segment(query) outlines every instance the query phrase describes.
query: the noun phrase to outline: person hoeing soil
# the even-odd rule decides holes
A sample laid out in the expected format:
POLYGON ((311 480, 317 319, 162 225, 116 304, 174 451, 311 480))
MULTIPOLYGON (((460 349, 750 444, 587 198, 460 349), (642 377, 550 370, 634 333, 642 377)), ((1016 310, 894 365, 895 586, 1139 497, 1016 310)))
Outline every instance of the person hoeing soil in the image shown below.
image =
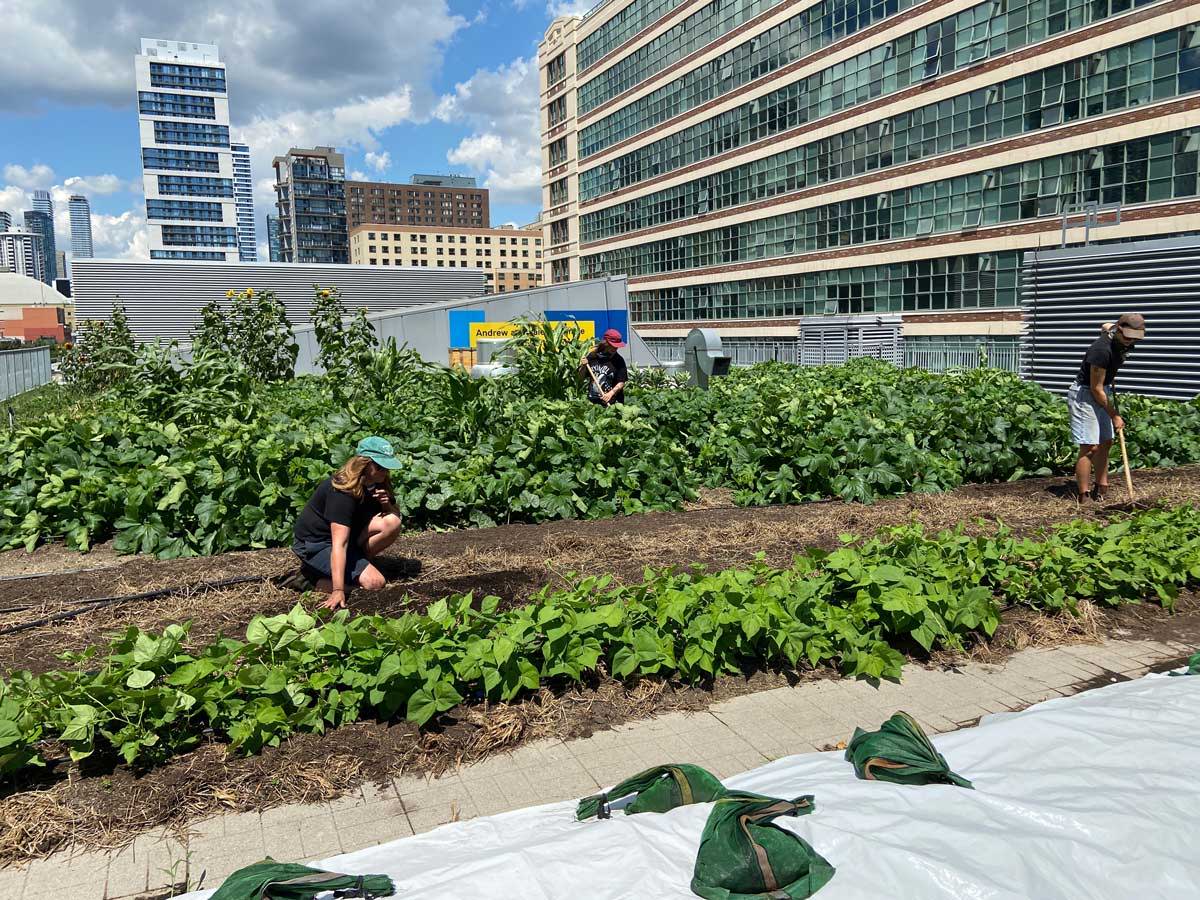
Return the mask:
POLYGON ((619 331, 613 327, 604 332, 602 339, 592 351, 581 358, 579 373, 586 383, 588 401, 604 406, 624 403, 624 390, 628 377, 628 368, 618 349, 625 346, 619 331))
POLYGON ((372 436, 360 440, 353 456, 333 475, 321 482, 301 513, 295 526, 293 551, 301 561, 300 577, 329 596, 320 606, 334 610, 345 607, 347 587, 356 587, 366 590, 380 590, 386 585, 386 579, 375 563, 376 558, 398 538, 402 521, 394 501, 389 472, 400 467, 391 444, 383 438, 372 436))
POLYGON ((1106 323, 1099 336, 1086 351, 1074 384, 1069 388, 1067 396, 1073 439, 1080 449, 1075 468, 1077 499, 1104 500, 1108 486, 1109 452, 1116 432, 1123 430, 1125 424, 1115 404, 1114 385, 1118 370, 1125 362, 1130 351, 1145 335, 1145 321, 1143 315, 1132 313, 1122 315, 1114 326, 1106 323))

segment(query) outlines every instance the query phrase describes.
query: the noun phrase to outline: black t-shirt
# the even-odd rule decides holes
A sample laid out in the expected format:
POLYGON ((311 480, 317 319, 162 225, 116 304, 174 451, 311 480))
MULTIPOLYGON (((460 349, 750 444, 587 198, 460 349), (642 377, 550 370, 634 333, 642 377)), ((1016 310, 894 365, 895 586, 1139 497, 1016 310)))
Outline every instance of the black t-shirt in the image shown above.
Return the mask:
POLYGON ((1125 363, 1129 348, 1123 347, 1107 334, 1103 334, 1088 347, 1077 376, 1077 383, 1086 387, 1091 384, 1091 366, 1097 366, 1106 370, 1104 385, 1110 387, 1114 384, 1119 369, 1125 363))
MULTIPOLYGON (((587 357, 590 366, 605 393, 615 385, 627 382, 628 374, 627 364, 618 352, 604 353, 599 350, 593 350, 587 357)), ((596 383, 588 375, 588 398, 594 402, 600 402, 600 394, 596 387, 596 383)), ((624 388, 612 397, 611 403, 624 403, 624 388)))
POLYGON ((318 487, 300 515, 294 530, 295 539, 300 542, 324 543, 332 540, 330 524, 335 523, 347 526, 351 529, 351 543, 356 542, 373 517, 382 511, 378 502, 368 494, 360 501, 355 499, 353 495, 333 488, 332 478, 327 478, 318 487))

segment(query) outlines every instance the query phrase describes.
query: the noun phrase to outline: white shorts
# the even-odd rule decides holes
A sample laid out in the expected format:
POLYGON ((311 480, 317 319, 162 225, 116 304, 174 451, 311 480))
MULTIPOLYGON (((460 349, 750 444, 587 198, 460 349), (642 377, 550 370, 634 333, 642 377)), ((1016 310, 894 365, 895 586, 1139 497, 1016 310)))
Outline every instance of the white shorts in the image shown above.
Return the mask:
MULTIPOLYGON (((1075 383, 1070 387, 1067 396, 1073 441, 1078 445, 1096 445, 1114 441, 1114 428, 1112 419, 1107 410, 1096 403, 1089 387, 1075 383)), ((1105 386, 1105 392, 1111 400, 1112 389, 1105 386)))

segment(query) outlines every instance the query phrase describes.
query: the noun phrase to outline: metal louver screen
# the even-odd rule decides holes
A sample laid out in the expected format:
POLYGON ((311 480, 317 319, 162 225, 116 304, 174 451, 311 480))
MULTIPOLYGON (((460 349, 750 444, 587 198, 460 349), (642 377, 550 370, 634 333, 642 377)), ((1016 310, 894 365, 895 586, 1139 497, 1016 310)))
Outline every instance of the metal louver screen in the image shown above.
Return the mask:
POLYGON ((901 335, 901 321, 899 316, 873 316, 861 318, 850 316, 829 316, 811 324, 804 322, 800 325, 800 343, 798 357, 800 365, 830 365, 843 363, 851 359, 865 357, 880 359, 898 366, 903 365, 903 347, 901 335))
POLYGON ((1116 389, 1165 398, 1192 399, 1200 390, 1200 239, 1192 237, 1025 253, 1022 268, 1022 297, 1024 309, 1023 376, 1054 392, 1064 393, 1074 380, 1087 347, 1098 336, 1101 323, 1114 322, 1124 312, 1141 312, 1147 319, 1147 338, 1136 348, 1119 374, 1116 389))

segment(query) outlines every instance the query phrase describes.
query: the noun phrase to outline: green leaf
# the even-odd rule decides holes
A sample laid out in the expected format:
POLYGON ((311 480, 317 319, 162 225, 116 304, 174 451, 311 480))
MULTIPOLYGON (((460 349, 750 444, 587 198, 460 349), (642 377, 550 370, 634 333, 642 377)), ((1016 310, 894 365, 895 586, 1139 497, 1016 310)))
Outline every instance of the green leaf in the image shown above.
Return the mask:
POLYGON ((271 636, 270 632, 267 628, 264 618, 260 616, 255 616, 248 625, 246 631, 246 639, 249 643, 259 645, 264 644, 269 640, 271 636))
POLYGON ((493 653, 496 664, 502 667, 508 660, 516 648, 515 643, 507 637, 499 636, 493 640, 493 653))
POLYGON ((155 674, 149 671, 140 669, 132 669, 126 681, 126 685, 131 688, 136 689, 142 689, 148 686, 155 678, 155 674))

